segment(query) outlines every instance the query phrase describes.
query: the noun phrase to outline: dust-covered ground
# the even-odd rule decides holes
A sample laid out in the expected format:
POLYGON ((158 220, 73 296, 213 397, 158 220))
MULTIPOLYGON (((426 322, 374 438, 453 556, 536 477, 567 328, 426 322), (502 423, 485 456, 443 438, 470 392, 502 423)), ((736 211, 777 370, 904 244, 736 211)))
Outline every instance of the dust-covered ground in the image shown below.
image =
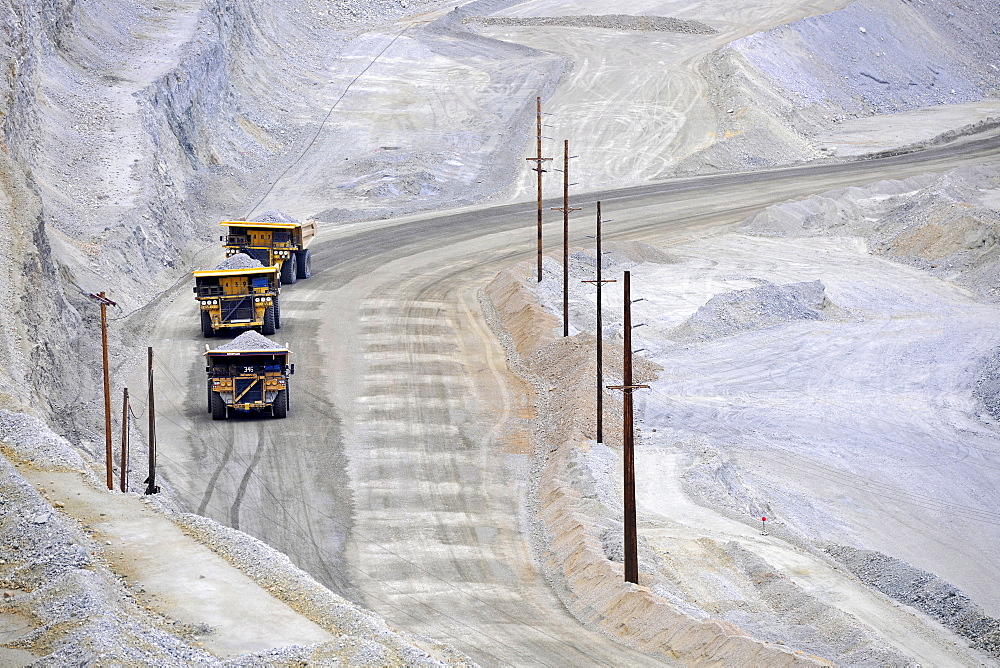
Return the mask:
MULTIPOLYGON (((605 385, 621 383, 622 271, 631 271, 633 346, 637 351, 639 381, 651 386, 635 393, 637 424, 636 468, 641 580, 663 604, 694 619, 723 619, 759 638, 841 663, 968 665, 1000 661, 1000 600, 994 581, 1000 532, 996 362, 1000 339, 996 331, 1000 168, 965 169, 828 193, 765 209, 744 222, 739 232, 663 249, 610 243, 603 277, 618 280, 604 289, 604 336, 616 357, 605 360, 605 385)), ((611 392, 605 399, 605 444, 594 441, 594 289, 581 281, 594 277, 594 253, 580 250, 571 255, 570 338, 561 335, 562 264, 548 259, 543 282, 521 281, 521 289, 539 299, 548 328, 534 335, 525 355, 525 374, 549 390, 548 466, 570 491, 572 509, 609 562, 621 562, 621 403, 611 392)), ((516 330, 530 312, 507 309, 497 299, 505 324, 516 330)), ((575 597, 590 597, 590 586, 565 573, 575 597)), ((554 503, 543 489, 540 514, 555 523, 554 503)))
MULTIPOLYGON (((534 151, 534 98, 543 97, 546 113, 544 153, 557 159, 564 137, 580 157, 572 166, 581 189, 631 185, 683 174, 745 169, 914 148, 989 130, 997 107, 998 11, 994 3, 789 0, 783 3, 575 2, 480 0, 456 6, 442 0, 298 2, 0 0, 0 125, 0 233, 6 242, 1 256, 0 408, 42 420, 90 462, 103 456, 98 310, 87 294, 105 291, 117 304, 110 309, 112 388, 116 397, 145 345, 159 296, 197 269, 216 263, 218 222, 276 208, 331 226, 419 211, 532 198, 534 178, 523 159, 534 151)), ((960 221, 946 230, 917 233, 903 259, 918 268, 945 274, 957 260, 926 260, 942 244, 977 236, 977 223, 960 221)), ((49 522, 22 521, 37 500, 13 470, 2 477, 15 491, 18 540, 30 543, 49 531, 49 522)), ((887 551, 952 583, 995 616, 972 577, 887 551)), ((829 324, 850 311, 822 280, 832 307, 796 302, 795 309, 820 313, 813 320, 829 324)), ((733 461, 769 481, 744 451, 717 446, 705 461, 733 461)), ((60 618, 59 598, 38 597, 33 629, 60 618)), ((984 288, 989 267, 971 263, 956 280, 984 288)), ((992 375, 981 373, 975 397, 996 412, 992 375)), ((798 511, 822 524, 835 521, 787 502, 780 513, 789 524, 798 511)), ((87 549, 66 548, 60 568, 78 569, 87 549)), ((37 588, 36 580, 13 578, 10 599, 37 588)), ((734 612, 729 616, 766 637, 773 620, 745 621, 734 612)), ((33 651, 61 652, 41 631, 33 651)), ((963 509, 983 507, 964 497, 955 501, 961 527, 963 509)), ((96 660, 102 650, 96 646, 68 659, 96 660)), ((33 553, 16 568, 32 568, 44 558, 33 553)), ((983 555, 973 552, 966 571, 976 573, 983 555)), ((0 572, 11 575, 16 561, 6 556, 0 572)), ((119 636, 148 633, 122 624, 119 636)), ((758 238, 760 258, 768 259, 766 237, 758 238)), ((144 474, 132 472, 131 488, 139 488, 144 474)), ((873 643, 870 657, 889 657, 873 643)), ((127 588, 103 596, 129 598, 127 588)), ((842 535, 836 545, 855 545, 842 535)))

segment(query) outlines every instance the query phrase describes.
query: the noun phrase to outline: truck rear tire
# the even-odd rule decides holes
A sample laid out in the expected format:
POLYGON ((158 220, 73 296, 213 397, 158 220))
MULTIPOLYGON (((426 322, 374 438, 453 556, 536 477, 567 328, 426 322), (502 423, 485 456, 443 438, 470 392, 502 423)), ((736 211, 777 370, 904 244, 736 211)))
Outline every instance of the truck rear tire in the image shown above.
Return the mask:
POLYGON ((278 297, 274 297, 272 298, 274 313, 274 323, 276 328, 280 330, 281 326, 280 305, 278 297))
POLYGON ((213 420, 221 420, 227 418, 227 408, 225 402, 219 393, 214 393, 213 391, 211 400, 212 412, 212 416, 213 420))
POLYGON ((201 313, 201 324, 203 336, 206 338, 210 338, 214 337, 216 333, 212 324, 211 316, 208 311, 203 310, 201 313))
POLYGON ((274 418, 286 418, 288 409, 288 397, 286 389, 277 392, 272 405, 272 414, 274 418))
POLYGON ((281 270, 281 284, 294 284, 297 279, 297 255, 293 253, 282 263, 281 270))
POLYGON ((307 279, 311 277, 311 254, 309 249, 307 249, 296 253, 297 259, 297 279, 307 279))
POLYGON ((264 312, 261 333, 268 336, 275 334, 276 326, 275 328, 274 307, 272 306, 266 308, 264 312))
POLYGON ((207 412, 212 413, 212 399, 213 395, 212 386, 212 382, 209 378, 207 385, 207 412))

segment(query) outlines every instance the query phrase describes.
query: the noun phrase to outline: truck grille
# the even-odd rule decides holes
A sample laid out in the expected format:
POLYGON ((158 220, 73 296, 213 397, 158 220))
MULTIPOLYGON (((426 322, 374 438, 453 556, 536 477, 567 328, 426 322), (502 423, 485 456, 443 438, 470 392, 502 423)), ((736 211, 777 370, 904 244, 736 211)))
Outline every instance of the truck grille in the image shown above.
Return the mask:
POLYGON ((242 404, 251 403, 262 403, 264 382, 258 382, 260 378, 234 378, 235 386, 234 402, 242 404))
POLYGON ((221 300, 221 314, 222 322, 230 322, 236 320, 240 320, 249 321, 253 320, 254 314, 253 303, 251 297, 242 297, 234 299, 225 299, 221 300))

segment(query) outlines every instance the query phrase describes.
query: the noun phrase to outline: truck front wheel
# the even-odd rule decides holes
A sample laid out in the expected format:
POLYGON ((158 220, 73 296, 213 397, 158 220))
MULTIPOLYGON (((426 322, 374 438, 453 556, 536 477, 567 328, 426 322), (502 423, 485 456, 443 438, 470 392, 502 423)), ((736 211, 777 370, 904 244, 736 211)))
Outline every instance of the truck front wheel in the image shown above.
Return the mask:
POLYGON ((296 253, 298 266, 297 271, 297 278, 302 279, 307 279, 311 277, 311 254, 309 249, 307 249, 296 253))
POLYGON ((225 402, 219 393, 213 393, 211 401, 212 409, 212 416, 213 420, 221 420, 227 418, 227 408, 225 402))
POLYGON ((276 328, 280 329, 281 327, 280 305, 278 297, 274 297, 272 298, 274 313, 274 323, 276 328))
POLYGON ((297 257, 295 253, 293 253, 282 263, 281 270, 281 284, 294 284, 297 279, 297 257))
POLYGON ((288 407, 288 398, 285 390, 282 390, 277 392, 277 393, 272 404, 272 413, 274 418, 286 418, 288 407))
POLYGON ((263 321, 261 329, 261 333, 268 336, 275 334, 276 327, 275 329, 274 307, 270 306, 265 309, 263 317, 263 321))
POLYGON ((215 336, 215 332, 209 311, 201 310, 201 325, 203 334, 205 338, 211 338, 215 336))

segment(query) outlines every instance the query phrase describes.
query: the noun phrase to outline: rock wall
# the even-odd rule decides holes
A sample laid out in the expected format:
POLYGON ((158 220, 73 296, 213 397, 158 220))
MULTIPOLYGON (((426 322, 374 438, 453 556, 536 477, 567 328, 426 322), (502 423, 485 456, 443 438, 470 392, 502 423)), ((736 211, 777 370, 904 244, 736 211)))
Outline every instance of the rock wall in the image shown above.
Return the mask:
POLYGON ((731 42, 706 60, 703 72, 712 84, 712 100, 718 111, 720 140, 708 150, 682 163, 676 171, 683 174, 707 170, 747 170, 813 159, 822 155, 809 141, 818 134, 836 130, 844 120, 946 105, 1000 98, 1000 4, 993 0, 965 3, 954 0, 858 0, 840 10, 800 20, 731 42))

